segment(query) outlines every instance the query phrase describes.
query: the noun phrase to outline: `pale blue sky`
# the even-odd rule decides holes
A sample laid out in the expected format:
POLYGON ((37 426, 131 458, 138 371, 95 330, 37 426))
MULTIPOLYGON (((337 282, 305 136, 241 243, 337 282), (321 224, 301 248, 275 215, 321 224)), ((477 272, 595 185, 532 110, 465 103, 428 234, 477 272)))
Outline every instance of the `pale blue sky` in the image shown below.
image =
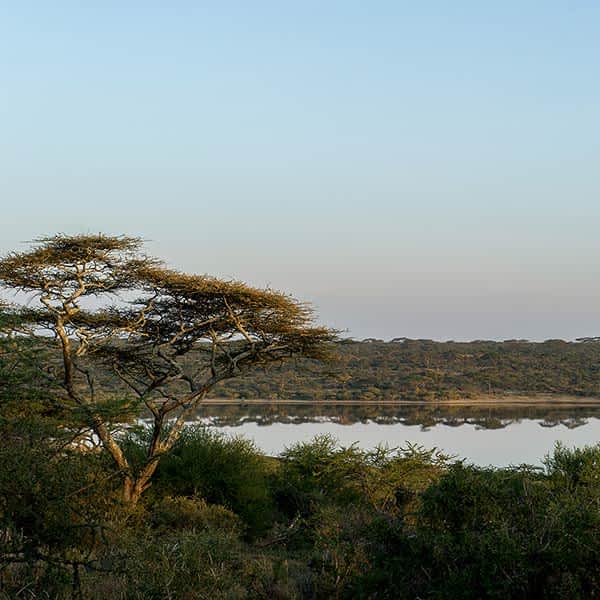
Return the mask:
POLYGON ((322 320, 357 337, 430 337, 438 339, 575 337, 600 334, 600 3, 594 1, 412 2, 307 1, 297 2, 0 2, 0 251, 5 252, 44 233, 99 231, 140 235, 149 240, 148 249, 178 268, 269 285, 314 302, 322 320))

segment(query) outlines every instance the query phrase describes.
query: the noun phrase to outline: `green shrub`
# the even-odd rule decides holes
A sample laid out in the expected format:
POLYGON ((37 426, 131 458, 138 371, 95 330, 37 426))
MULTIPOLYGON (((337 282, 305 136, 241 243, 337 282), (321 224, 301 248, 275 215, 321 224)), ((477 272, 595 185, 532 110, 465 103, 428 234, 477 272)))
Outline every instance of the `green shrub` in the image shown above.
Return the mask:
POLYGON ((162 458, 153 481, 154 494, 163 495, 201 497, 209 503, 225 506, 241 517, 247 527, 250 534, 260 533, 268 527, 273 514, 273 503, 268 484, 268 477, 273 468, 272 463, 258 451, 252 442, 240 437, 231 437, 203 427, 187 427, 170 453, 162 458))
POLYGON ((589 481, 597 464, 595 451, 573 452, 560 449, 548 461, 548 473, 529 467, 510 469, 483 469, 458 463, 450 467, 444 475, 422 493, 414 524, 391 523, 374 534, 371 557, 373 562, 371 571, 354 582, 352 597, 367 598, 377 589, 377 598, 406 598, 423 597, 457 599, 493 598, 502 599, 527 599, 546 598, 583 599, 600 597, 599 561, 600 551, 600 506, 598 493, 590 494, 589 481), (573 474, 583 474, 578 484, 573 486, 573 474))
POLYGON ((149 512, 149 522, 153 528, 165 531, 186 530, 196 531, 201 530, 218 530, 232 534, 240 534, 243 530, 243 525, 239 517, 225 507, 218 505, 208 505, 204 499, 165 496, 153 504, 149 512))
POLYGON ((303 598, 299 583, 305 575, 300 565, 264 552, 256 552, 244 543, 237 534, 217 528, 206 528, 199 530, 161 530, 135 527, 121 530, 105 548, 105 554, 101 557, 103 564, 112 565, 109 573, 88 571, 83 579, 84 597, 88 600, 161 600, 165 599, 200 600, 248 600, 282 598, 293 600, 303 598))
POLYGON ((378 511, 394 513, 414 498, 416 492, 421 490, 438 477, 448 463, 448 458, 434 450, 427 451, 415 446, 397 449, 378 447, 373 450, 363 450, 354 445, 347 447, 340 447, 332 436, 322 435, 307 443, 298 443, 286 449, 281 455, 282 464, 279 473, 276 497, 281 508, 289 516, 298 513, 306 517, 325 505, 331 503, 339 505, 367 505, 378 511))
POLYGON ((299 513, 305 517, 313 513, 325 502, 349 503, 358 500, 359 493, 356 484, 356 472, 364 468, 362 453, 354 446, 344 449, 338 448, 336 440, 328 435, 316 436, 313 441, 306 443, 298 443, 286 449, 281 455, 281 466, 276 486, 276 496, 279 507, 291 518, 299 513))
POLYGON ((595 446, 569 449, 560 444, 556 445, 553 453, 545 458, 544 462, 548 475, 554 480, 556 484, 572 490, 580 486, 592 488, 596 493, 600 493, 600 443, 595 446))
POLYGON ((32 414, 28 419, 13 419, 0 425, 0 565, 0 589, 10 597, 17 597, 18 590, 26 590, 30 597, 45 597, 60 598, 70 596, 73 584, 73 563, 87 564, 94 561, 94 553, 101 543, 106 524, 106 515, 114 509, 114 480, 106 476, 102 462, 95 453, 78 450, 70 445, 72 433, 46 419, 32 414))

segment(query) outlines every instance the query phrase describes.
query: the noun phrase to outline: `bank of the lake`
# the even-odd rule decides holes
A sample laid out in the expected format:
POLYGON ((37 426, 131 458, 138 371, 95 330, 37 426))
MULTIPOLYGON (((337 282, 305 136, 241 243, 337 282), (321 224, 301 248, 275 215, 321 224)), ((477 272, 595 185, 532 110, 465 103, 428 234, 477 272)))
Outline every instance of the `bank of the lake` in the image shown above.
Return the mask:
POLYGON ((506 393, 502 394, 482 394, 469 397, 462 397, 439 399, 428 401, 401 398, 380 400, 372 399, 324 399, 320 400, 285 398, 237 398, 213 397, 204 399, 202 404, 214 406, 288 405, 324 405, 347 406, 421 406, 428 405, 451 406, 470 406, 487 405, 498 407, 515 405, 532 406, 600 406, 600 397, 592 396, 580 396, 564 394, 519 394, 506 393))

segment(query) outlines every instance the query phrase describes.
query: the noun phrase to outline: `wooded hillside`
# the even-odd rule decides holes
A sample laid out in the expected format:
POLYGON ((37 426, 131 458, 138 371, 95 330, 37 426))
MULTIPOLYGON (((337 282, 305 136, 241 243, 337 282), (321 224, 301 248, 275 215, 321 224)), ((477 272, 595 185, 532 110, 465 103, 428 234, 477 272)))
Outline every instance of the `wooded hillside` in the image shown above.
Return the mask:
POLYGON ((595 340, 580 342, 553 340, 537 343, 517 340, 511 341, 436 342, 429 340, 403 340, 395 342, 343 340, 337 344, 337 359, 324 364, 305 360, 289 363, 266 373, 259 371, 238 380, 229 380, 214 390, 214 396, 233 398, 249 398, 327 400, 436 400, 492 394, 557 394, 600 397, 600 343, 595 340))

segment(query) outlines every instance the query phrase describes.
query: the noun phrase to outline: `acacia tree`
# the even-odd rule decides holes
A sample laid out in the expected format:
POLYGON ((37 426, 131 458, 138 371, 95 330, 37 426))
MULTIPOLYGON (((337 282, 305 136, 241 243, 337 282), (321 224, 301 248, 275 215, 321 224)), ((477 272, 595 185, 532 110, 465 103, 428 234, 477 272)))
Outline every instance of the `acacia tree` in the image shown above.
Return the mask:
POLYGON ((13 253, 0 260, 0 286, 20 293, 12 311, 40 346, 40 370, 50 383, 60 382, 60 393, 52 393, 52 401, 63 411, 67 410, 83 419, 123 475, 123 501, 135 504, 147 487, 162 455, 174 446, 187 419, 218 382, 295 355, 323 359, 336 332, 313 324, 311 307, 284 294, 205 276, 185 274, 165 268, 158 260, 143 255, 139 238, 99 235, 55 236, 37 239, 29 252, 13 253), (126 455, 120 438, 115 432, 124 418, 145 409, 151 418, 151 434, 142 465, 134 466, 126 455), (32 294, 40 303, 32 307, 32 294), (59 351, 47 353, 50 346, 59 351))

